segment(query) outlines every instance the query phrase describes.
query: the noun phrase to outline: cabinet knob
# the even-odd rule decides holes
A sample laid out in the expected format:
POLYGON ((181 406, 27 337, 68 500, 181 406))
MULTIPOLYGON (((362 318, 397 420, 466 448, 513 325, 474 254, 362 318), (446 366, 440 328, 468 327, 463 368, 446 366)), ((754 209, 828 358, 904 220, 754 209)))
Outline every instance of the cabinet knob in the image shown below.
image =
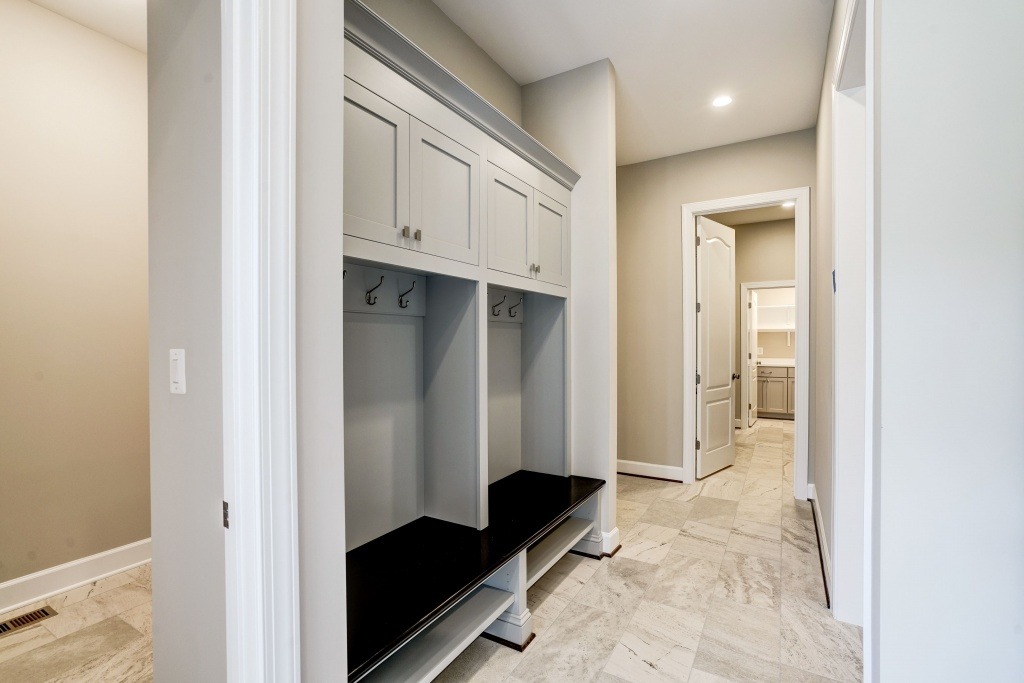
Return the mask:
POLYGON ((535 272, 539 274, 539 273, 541 270, 541 268, 539 264, 538 263, 535 267, 535 272))
POLYGON ((404 226, 401 232, 401 233, 404 238, 408 238, 411 236, 410 231, 410 227, 408 226, 404 226))
POLYGON ((417 241, 422 241, 422 231, 421 229, 417 229, 414 233, 414 239, 417 241))

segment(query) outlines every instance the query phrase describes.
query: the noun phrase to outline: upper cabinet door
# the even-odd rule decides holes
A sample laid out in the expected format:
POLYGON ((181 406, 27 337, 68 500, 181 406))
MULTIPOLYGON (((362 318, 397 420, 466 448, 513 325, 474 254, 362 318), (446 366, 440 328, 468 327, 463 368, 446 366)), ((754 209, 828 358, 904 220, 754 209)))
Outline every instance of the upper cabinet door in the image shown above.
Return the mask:
POLYGON ((538 279, 555 285, 568 286, 569 282, 569 218, 567 208, 539 191, 535 191, 536 261, 536 274, 538 279))
POLYGON ((388 244, 403 244, 402 229, 409 225, 409 162, 410 118, 408 114, 346 77, 345 88, 344 134, 345 139, 344 160, 344 233, 388 244))
POLYGON ((479 265, 480 189, 480 156, 427 125, 414 118, 412 122, 411 177, 411 214, 413 241, 407 242, 410 247, 432 254, 472 264, 479 265))
POLYGON ((533 273, 533 249, 534 191, 531 186, 492 164, 488 164, 488 266, 493 269, 530 278, 533 273))

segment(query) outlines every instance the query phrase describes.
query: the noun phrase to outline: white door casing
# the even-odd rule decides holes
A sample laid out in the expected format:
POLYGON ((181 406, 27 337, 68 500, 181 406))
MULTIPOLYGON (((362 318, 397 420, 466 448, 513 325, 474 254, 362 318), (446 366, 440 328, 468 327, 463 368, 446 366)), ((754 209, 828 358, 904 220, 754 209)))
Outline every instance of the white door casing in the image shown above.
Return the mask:
POLYGON ((735 302, 736 282, 735 259, 735 230, 702 216, 698 221, 699 244, 697 250, 697 296, 700 309, 697 314, 698 394, 697 438, 700 443, 697 453, 697 477, 702 478, 733 464, 735 457, 734 422, 735 408, 735 302))
POLYGON ((748 298, 747 324, 748 346, 747 357, 741 360, 746 364, 746 374, 747 392, 749 397, 746 422, 748 428, 753 426, 757 419, 758 397, 757 368, 758 346, 758 322, 757 318, 758 304, 758 291, 750 290, 748 298))

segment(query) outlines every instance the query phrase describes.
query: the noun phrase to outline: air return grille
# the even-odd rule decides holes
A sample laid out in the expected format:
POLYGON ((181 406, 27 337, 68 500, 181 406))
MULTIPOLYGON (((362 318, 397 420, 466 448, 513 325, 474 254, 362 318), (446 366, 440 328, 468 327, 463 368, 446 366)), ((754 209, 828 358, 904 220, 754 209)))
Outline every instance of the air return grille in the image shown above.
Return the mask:
POLYGON ((2 636, 33 624, 40 621, 56 615, 58 613, 51 607, 47 606, 29 612, 0 623, 0 636, 2 636))

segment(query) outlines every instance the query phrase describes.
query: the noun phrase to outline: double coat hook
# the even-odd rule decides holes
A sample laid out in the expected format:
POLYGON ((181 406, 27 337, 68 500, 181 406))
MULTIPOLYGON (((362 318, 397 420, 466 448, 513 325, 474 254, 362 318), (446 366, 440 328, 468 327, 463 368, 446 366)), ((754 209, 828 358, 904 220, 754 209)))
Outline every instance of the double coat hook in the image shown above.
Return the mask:
POLYGON ((523 303, 523 297, 521 297, 518 303, 513 305, 508 308, 509 318, 513 318, 517 316, 517 311, 514 310, 523 303))
POLYGON ((384 276, 382 274, 380 277, 380 282, 375 286, 367 291, 365 295, 365 300, 368 305, 375 305, 378 297, 374 295, 371 299, 371 293, 377 289, 383 284, 384 280, 384 276))
POLYGON ((409 294, 415 289, 416 282, 417 281, 413 280, 412 285, 406 292, 400 294, 398 301, 399 307, 404 309, 408 307, 410 302, 404 298, 409 294))
POLYGON ((492 315, 496 317, 500 315, 497 309, 506 301, 508 295, 502 297, 504 298, 496 304, 492 306, 492 315))

